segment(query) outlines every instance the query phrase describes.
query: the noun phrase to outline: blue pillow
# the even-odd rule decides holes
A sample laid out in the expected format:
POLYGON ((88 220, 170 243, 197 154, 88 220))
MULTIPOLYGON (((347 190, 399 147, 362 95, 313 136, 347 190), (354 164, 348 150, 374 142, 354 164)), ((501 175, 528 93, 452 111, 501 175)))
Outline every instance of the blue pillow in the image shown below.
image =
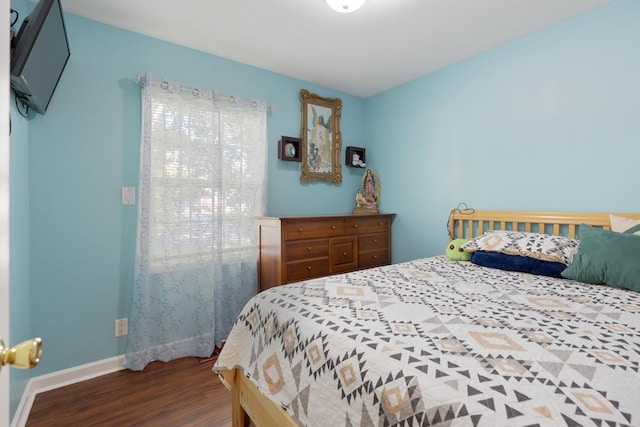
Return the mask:
POLYGON ((495 252, 478 251, 473 254, 471 261, 472 263, 487 267, 510 271, 522 272, 553 277, 558 278, 562 278, 561 273, 567 266, 563 263, 548 261, 517 255, 512 255, 495 252))

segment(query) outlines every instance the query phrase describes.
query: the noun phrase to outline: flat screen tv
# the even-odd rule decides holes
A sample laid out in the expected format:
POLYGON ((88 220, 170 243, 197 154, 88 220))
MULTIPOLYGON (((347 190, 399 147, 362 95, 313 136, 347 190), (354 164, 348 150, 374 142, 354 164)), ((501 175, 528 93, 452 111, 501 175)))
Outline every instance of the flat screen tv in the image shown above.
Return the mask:
POLYGON ((17 35, 12 42, 12 51, 10 75, 11 85, 18 99, 26 106, 41 114, 45 113, 65 67, 70 56, 70 52, 62 10, 59 0, 40 0, 31 13, 23 22, 17 35))

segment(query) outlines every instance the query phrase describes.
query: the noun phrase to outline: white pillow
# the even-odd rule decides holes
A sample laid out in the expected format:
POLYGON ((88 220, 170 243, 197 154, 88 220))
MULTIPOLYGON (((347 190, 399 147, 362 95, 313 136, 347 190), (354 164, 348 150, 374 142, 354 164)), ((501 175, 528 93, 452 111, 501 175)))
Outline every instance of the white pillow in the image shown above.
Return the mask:
POLYGON ((567 265, 571 263, 576 252, 579 244, 578 240, 563 236, 558 236, 538 233, 517 231, 496 230, 485 232, 482 236, 477 236, 460 247, 466 252, 474 252, 478 251, 495 252, 511 255, 516 255, 523 256, 540 260, 556 262, 567 265))
MULTIPOLYGON (((610 226, 612 231, 622 233, 626 232, 633 227, 640 225, 640 220, 632 219, 633 218, 624 217, 613 215, 609 215, 610 219, 610 226)), ((636 235, 640 235, 640 229, 632 233, 636 235)))

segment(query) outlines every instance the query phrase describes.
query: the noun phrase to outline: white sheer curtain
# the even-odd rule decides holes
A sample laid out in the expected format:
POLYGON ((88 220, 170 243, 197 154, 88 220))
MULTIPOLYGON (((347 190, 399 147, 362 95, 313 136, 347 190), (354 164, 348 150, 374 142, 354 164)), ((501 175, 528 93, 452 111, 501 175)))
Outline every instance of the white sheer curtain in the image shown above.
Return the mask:
POLYGON ((259 101, 245 101, 235 97, 216 96, 211 90, 182 87, 179 83, 153 80, 148 76, 142 80, 142 127, 135 279, 124 367, 140 371, 152 360, 166 361, 185 356, 207 357, 228 334, 238 313, 257 288, 257 216, 264 214, 266 205, 266 103, 259 101))

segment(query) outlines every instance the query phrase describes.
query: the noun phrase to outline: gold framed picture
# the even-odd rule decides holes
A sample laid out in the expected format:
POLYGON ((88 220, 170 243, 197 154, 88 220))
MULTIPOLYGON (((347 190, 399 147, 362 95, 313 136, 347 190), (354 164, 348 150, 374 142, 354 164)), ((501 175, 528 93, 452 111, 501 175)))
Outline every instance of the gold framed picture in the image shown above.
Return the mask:
POLYGON ((302 119, 301 132, 302 148, 301 152, 302 156, 301 177, 301 182, 318 181, 328 181, 338 183, 342 182, 340 159, 341 145, 340 123, 342 103, 340 98, 324 98, 303 89, 300 92, 302 119))

